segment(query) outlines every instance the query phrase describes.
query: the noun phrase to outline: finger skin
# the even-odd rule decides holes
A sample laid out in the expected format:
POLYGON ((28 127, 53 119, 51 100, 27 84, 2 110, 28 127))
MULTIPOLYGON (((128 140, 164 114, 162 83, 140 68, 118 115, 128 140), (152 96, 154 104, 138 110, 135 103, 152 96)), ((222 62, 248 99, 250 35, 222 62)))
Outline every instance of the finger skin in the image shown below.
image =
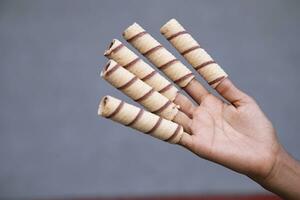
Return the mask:
POLYGON ((181 138, 179 142, 177 143, 180 145, 188 149, 191 149, 192 141, 192 136, 188 134, 186 134, 184 133, 181 138))
POLYGON ((203 85, 198 81, 194 79, 183 89, 192 97, 193 101, 194 99, 199 105, 201 102, 209 93, 203 85))
POLYGON ((229 102, 236 107, 238 107, 250 102, 251 100, 251 98, 243 92, 236 87, 228 78, 225 78, 216 88, 216 89, 221 96, 222 96, 229 102))
POLYGON ((181 125, 182 125, 185 131, 186 132, 190 134, 191 134, 191 131, 190 126, 192 121, 187 115, 180 111, 176 114, 176 115, 174 119, 172 121, 181 125))
POLYGON ((191 118, 192 118, 192 114, 194 109, 196 108, 194 104, 184 95, 180 93, 178 93, 174 101, 174 103, 180 106, 179 110, 180 110, 190 117, 191 118))

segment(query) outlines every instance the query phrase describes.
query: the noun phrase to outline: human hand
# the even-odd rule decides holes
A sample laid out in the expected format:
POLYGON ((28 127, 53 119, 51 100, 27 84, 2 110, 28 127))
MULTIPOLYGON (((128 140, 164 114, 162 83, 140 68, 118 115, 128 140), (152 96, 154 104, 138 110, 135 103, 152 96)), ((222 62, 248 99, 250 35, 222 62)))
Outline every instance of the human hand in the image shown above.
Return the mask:
POLYGON ((263 179, 269 175, 276 160, 277 155, 281 149, 275 134, 275 130, 270 122, 253 99, 243 92, 236 88, 229 79, 225 79, 218 85, 217 90, 230 104, 226 103, 203 89, 200 92, 198 100, 199 105, 192 113, 193 117, 190 126, 192 133, 191 137, 186 136, 181 139, 181 144, 197 155, 201 157, 223 165, 238 172, 245 174, 251 177, 263 179))

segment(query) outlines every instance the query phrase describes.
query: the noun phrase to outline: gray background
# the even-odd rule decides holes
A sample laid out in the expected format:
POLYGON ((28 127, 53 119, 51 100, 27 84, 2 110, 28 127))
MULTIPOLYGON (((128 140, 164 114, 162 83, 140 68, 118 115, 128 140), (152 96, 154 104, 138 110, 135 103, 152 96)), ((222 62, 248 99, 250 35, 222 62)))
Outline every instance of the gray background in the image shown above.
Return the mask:
POLYGON ((231 1, 0 1, 0 177, 0 198, 15 197, 89 196, 181 194, 253 193, 266 192, 248 178, 201 159, 179 147, 166 144, 104 119, 97 117, 96 113, 98 102, 103 95, 109 94, 133 102, 99 78, 99 72, 106 61, 102 53, 112 38, 121 38, 121 32, 132 23, 137 21, 163 44, 179 56, 159 33, 160 26, 173 17, 178 19, 213 56, 230 75, 232 80, 244 90, 254 96, 277 128, 280 141, 296 158, 300 158, 299 133, 300 128, 299 117, 300 108, 299 103, 299 65, 300 5, 299 1, 270 0, 266 1, 231 1))

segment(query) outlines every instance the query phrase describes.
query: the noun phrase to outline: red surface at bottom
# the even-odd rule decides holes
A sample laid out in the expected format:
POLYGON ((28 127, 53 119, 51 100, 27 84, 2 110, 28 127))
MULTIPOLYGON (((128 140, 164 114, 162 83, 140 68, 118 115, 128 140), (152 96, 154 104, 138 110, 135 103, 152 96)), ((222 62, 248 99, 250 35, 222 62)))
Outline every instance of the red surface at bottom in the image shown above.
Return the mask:
POLYGON ((220 195, 218 196, 176 196, 162 197, 158 196, 154 197, 128 197, 104 198, 70 198, 66 200, 282 200, 282 199, 276 196, 270 195, 223 195, 225 196, 220 195))

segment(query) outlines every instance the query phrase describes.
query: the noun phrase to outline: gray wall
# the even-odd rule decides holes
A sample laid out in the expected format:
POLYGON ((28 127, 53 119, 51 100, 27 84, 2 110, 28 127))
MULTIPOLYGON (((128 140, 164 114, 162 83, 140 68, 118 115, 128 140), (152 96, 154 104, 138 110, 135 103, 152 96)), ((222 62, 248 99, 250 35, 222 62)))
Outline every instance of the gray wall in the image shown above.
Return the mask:
POLYGON ((299 1, 284 1, 280 0, 256 1, 130 1, 0 1, 0 186, 0 197, 30 197, 71 196, 88 195, 92 196, 176 194, 209 193, 245 193, 265 191, 246 177, 242 176, 217 165, 201 159, 179 147, 166 144, 96 116, 97 103, 103 95, 109 94, 133 102, 99 78, 99 71, 106 61, 102 55, 104 50, 112 38, 121 38, 121 31, 136 20, 167 47, 172 48, 159 33, 160 26, 173 17, 178 19, 213 56, 230 75, 232 80, 243 89, 254 96, 275 125, 281 142, 295 158, 300 158, 299 89, 300 81, 298 77, 300 72, 299 64, 300 6, 299 1))

